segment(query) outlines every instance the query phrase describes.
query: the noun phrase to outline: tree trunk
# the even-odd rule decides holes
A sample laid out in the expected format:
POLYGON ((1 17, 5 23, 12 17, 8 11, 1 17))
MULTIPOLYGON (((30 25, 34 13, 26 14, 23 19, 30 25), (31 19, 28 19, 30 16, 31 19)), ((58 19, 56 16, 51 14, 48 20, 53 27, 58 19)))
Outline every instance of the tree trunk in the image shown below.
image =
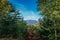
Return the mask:
POLYGON ((55 28, 55 40, 57 40, 57 30, 55 28))

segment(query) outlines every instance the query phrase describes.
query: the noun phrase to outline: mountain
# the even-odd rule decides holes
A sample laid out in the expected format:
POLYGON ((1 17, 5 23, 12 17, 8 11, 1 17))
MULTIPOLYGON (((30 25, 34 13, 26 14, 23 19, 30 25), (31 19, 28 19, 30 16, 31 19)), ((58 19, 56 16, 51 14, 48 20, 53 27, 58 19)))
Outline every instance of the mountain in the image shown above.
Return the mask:
POLYGON ((35 20, 25 20, 27 24, 35 24, 39 22, 35 20))

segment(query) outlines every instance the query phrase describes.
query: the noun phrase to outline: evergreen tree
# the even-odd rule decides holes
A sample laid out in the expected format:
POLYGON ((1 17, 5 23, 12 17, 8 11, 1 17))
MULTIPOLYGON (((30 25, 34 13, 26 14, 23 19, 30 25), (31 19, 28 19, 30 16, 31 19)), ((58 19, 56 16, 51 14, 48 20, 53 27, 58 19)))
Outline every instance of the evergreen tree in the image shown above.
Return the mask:
POLYGON ((40 21, 40 26, 41 28, 40 33, 43 39, 44 40, 59 40, 60 36, 60 30, 59 32, 60 28, 60 20, 59 22, 60 18, 60 0, 38 0, 37 5, 38 3, 38 9, 37 7, 38 11, 40 11, 41 16, 42 14, 42 19, 38 20, 40 21))
MULTIPOLYGON (((0 37, 11 37, 15 38, 19 36, 19 31, 23 30, 24 28, 25 27, 26 27, 26 24, 23 19, 20 15, 19 11, 17 11, 9 1, 5 0, 0 0, 0 37), (21 30, 21 28, 22 28, 22 29, 21 30)), ((26 29, 27 28, 25 28, 25 29, 26 29)), ((26 32, 26 31, 25 30, 25 32, 26 32)))

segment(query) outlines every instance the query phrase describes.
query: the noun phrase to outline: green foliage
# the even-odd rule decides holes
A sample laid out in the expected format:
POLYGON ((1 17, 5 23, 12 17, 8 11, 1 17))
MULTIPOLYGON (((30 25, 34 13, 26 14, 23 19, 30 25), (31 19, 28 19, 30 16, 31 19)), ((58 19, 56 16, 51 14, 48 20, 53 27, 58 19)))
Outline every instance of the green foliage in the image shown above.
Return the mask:
MULTIPOLYGON (((42 19, 40 19, 40 23, 41 31, 40 33, 43 39, 44 40, 59 40, 58 37, 58 36, 60 32, 60 31, 58 33, 58 30, 60 30, 60 21, 59 22, 60 18, 60 11, 59 13, 60 9, 60 3, 59 5, 60 1, 60 0, 38 0, 37 5, 38 3, 38 9, 40 12, 42 16, 42 19)), ((59 36, 59 38, 60 38, 60 37, 59 36)))
MULTIPOLYGON (((13 5, 6 0, 0 0, 0 38, 3 37, 10 37, 15 38, 19 37, 19 33, 21 35, 22 32, 24 38, 26 38, 27 34, 27 30, 26 21, 25 23, 22 17, 21 18, 19 11, 14 8, 13 5)), ((20 40, 20 39, 19 38, 19 40, 20 40)))

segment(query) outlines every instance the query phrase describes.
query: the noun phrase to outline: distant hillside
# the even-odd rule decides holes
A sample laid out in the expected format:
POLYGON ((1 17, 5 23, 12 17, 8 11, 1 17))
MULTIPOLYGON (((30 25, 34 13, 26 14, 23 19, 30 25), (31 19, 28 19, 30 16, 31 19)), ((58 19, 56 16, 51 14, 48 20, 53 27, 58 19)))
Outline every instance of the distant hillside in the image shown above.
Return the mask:
POLYGON ((28 23, 26 24, 35 24, 39 22, 35 20, 34 20, 24 20, 28 23))

